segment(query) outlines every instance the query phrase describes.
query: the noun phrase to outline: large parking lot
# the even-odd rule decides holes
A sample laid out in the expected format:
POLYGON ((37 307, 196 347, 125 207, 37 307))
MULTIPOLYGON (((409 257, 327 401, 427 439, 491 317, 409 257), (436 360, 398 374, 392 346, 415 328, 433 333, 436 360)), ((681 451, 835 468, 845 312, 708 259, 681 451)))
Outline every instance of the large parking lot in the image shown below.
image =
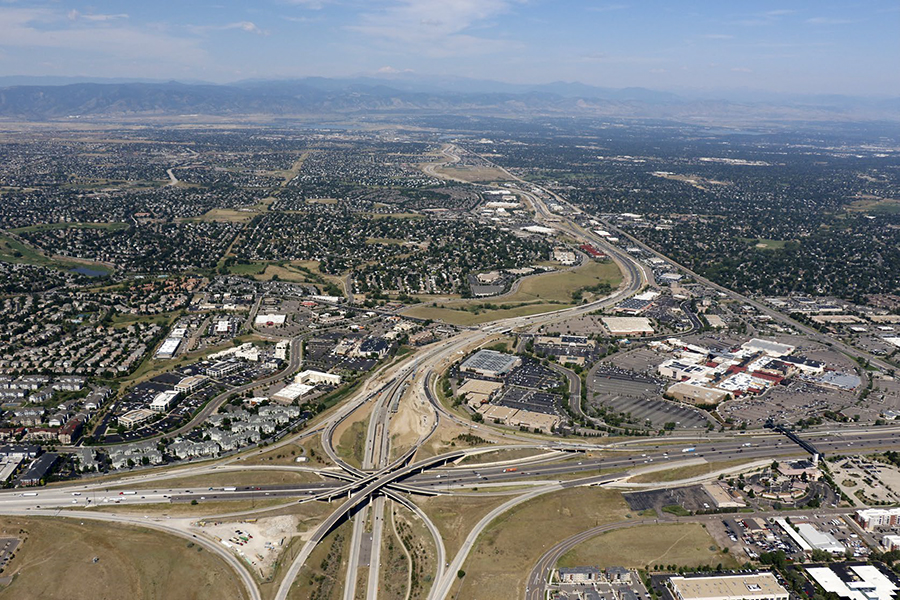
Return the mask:
POLYGON ((632 371, 606 363, 602 363, 588 375, 588 398, 590 403, 596 406, 603 406, 620 413, 630 414, 634 422, 643 426, 648 420, 653 428, 663 427, 667 423, 675 423, 677 428, 705 428, 708 422, 707 417, 699 410, 662 399, 663 384, 655 378, 637 374, 632 371))

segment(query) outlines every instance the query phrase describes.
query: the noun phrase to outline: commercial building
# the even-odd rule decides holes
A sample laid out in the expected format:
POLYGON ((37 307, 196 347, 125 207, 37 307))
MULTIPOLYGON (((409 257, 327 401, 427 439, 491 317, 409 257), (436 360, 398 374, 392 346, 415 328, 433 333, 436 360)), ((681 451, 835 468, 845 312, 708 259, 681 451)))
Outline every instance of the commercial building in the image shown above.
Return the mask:
POLYGON ((895 551, 896 550, 900 550, 900 535, 887 535, 883 537, 882 545, 887 552, 895 551))
POLYGON ((498 382, 474 379, 468 379, 457 389, 457 395, 465 397, 469 406, 476 407, 488 403, 503 386, 503 384, 498 382))
POLYGON ((900 508, 881 509, 875 508, 859 510, 855 513, 855 520, 864 528, 871 531, 877 527, 889 527, 894 528, 900 525, 900 508))
POLYGON ((662 376, 673 379, 707 379, 712 371, 710 367, 703 366, 689 362, 682 361, 677 359, 670 359, 660 364, 657 368, 658 373, 662 376))
POLYGON ((789 594, 778 582, 772 573, 766 572, 757 573, 742 573, 734 575, 689 577, 675 576, 669 578, 668 585, 677 600, 788 600, 789 594))
POLYGON ((652 335, 654 331, 650 320, 645 317, 603 317, 602 322, 611 335, 620 336, 652 335))
POLYGON ((744 344, 740 347, 753 352, 762 352, 772 357, 779 358, 793 353, 796 347, 771 341, 754 338, 744 344))
POLYGON ((232 361, 221 361, 211 366, 206 369, 206 374, 211 377, 221 377, 238 369, 240 365, 236 362, 232 361))
POLYGON ((500 378, 504 377, 521 364, 521 359, 518 357, 491 350, 480 350, 464 361, 460 367, 460 372, 465 373, 470 373, 482 376, 500 378))
POLYGON ((596 567, 585 566, 583 567, 558 568, 558 578, 560 583, 581 584, 600 582, 602 573, 600 569, 596 567))
POLYGON ((270 399, 284 403, 290 403, 306 395, 315 388, 313 386, 300 383, 293 383, 272 395, 270 399))
POLYGON ((58 459, 60 455, 52 453, 47 453, 36 459, 29 467, 23 475, 18 478, 18 483, 23 486, 33 486, 40 485, 47 475, 48 475, 58 459))
POLYGON ((875 566, 862 564, 851 565, 845 564, 840 565, 806 568, 807 573, 827 592, 831 592, 849 600, 894 600, 898 588, 888 576, 875 566))
POLYGON ((270 327, 275 326, 281 326, 285 324, 286 315, 282 314, 259 314, 255 317, 254 324, 257 326, 266 326, 270 327))
POLYGON ((166 390, 156 395, 149 405, 149 409, 155 412, 167 412, 171 406, 179 396, 180 392, 173 390, 166 390))
POLYGON ((168 337, 162 343, 155 354, 155 358, 160 359, 169 359, 173 358, 181 343, 182 338, 168 337))
POLYGON ((129 428, 133 427, 150 419, 158 413, 147 409, 137 409, 128 412, 118 417, 118 422, 119 424, 129 428))
POLYGON ((799 533, 813 549, 824 551, 834 554, 843 554, 847 548, 829 533, 818 530, 811 523, 801 523, 797 525, 799 533))
POLYGON ((667 394, 676 400, 683 402, 702 405, 717 404, 726 400, 730 394, 726 391, 714 388, 710 388, 688 382, 679 382, 667 388, 667 394))
POLYGON ((314 370, 304 370, 296 375, 294 378, 294 383, 309 384, 313 384, 340 385, 341 381, 341 376, 336 374, 327 373, 314 370))
POLYGON ((187 395, 198 389, 208 381, 208 377, 201 375, 194 375, 182 379, 179 383, 174 386, 174 390, 187 395))

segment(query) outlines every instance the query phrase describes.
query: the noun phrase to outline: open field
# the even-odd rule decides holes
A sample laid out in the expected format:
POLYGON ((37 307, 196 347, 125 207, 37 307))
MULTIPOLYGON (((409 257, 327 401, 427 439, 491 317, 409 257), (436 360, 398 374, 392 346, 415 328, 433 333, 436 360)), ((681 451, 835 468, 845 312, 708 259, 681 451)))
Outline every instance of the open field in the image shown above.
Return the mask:
POLYGON ((471 530, 483 516, 498 506, 509 500, 507 496, 491 497, 465 497, 438 496, 427 498, 415 498, 416 502, 434 523, 443 539, 448 559, 452 559, 458 551, 466 537, 471 530))
POLYGON ((679 523, 677 524, 647 525, 613 531, 599 535, 577 546, 560 558, 558 566, 567 567, 590 565, 602 568, 613 566, 644 569, 657 564, 691 567, 722 564, 724 568, 738 567, 737 561, 729 554, 723 554, 703 525, 696 523, 679 523))
POLYGON ((148 515, 178 517, 202 517, 268 508, 293 502, 291 498, 281 497, 256 500, 212 501, 200 501, 195 505, 188 502, 182 502, 171 504, 163 503, 141 504, 139 500, 131 500, 132 504, 100 504, 87 508, 83 506, 73 506, 72 509, 143 516, 148 515))
POLYGON ((363 213, 368 217, 376 220, 379 219, 389 218, 400 219, 419 219, 424 218, 424 215, 417 213, 404 212, 402 213, 363 213))
POLYGON ((503 304, 497 305, 501 308, 494 310, 487 310, 477 313, 462 309, 441 308, 433 306, 416 306, 403 312, 406 315, 426 319, 440 320, 449 324, 464 326, 479 324, 511 317, 526 316, 560 310, 570 307, 572 304, 560 304, 536 303, 504 308, 503 304))
POLYGON ((506 450, 501 449, 466 457, 459 463, 463 466, 474 465, 519 459, 546 454, 548 451, 538 448, 531 449, 529 448, 506 450))
POLYGON ((605 283, 614 289, 621 283, 622 277, 617 266, 612 262, 589 261, 585 264, 570 271, 560 272, 528 277, 523 279, 516 293, 505 297, 503 301, 518 302, 538 300, 545 301, 572 302, 572 294, 578 290, 605 283))
POLYGON ((742 238, 743 241, 754 248, 764 250, 778 250, 783 249, 788 240, 757 239, 742 238))
POLYGON ((628 481, 632 483, 642 483, 671 482, 705 475, 744 464, 750 463, 755 461, 744 459, 734 459, 736 460, 713 462, 703 464, 684 466, 642 474, 631 477, 628 481))
POLYGON ((496 181, 511 181, 510 177, 501 170, 491 167, 459 166, 442 166, 435 169, 435 173, 446 177, 460 179, 472 183, 496 181))
POLYGON ((281 471, 252 469, 240 472, 236 471, 206 474, 168 479, 158 481, 112 487, 108 489, 154 489, 187 488, 196 487, 201 488, 231 486, 291 484, 314 483, 322 482, 322 478, 314 473, 297 471, 281 471))
POLYGON ((0 522, 3 532, 18 536, 24 530, 25 540, 7 572, 15 576, 10 586, 0 590, 0 599, 31 600, 57 598, 78 599, 114 598, 171 599, 246 598, 238 578, 226 564, 206 550, 180 538, 141 528, 66 519, 51 519, 3 517, 0 522))
POLYGON ((87 223, 74 222, 62 222, 58 223, 38 224, 9 230, 13 233, 23 233, 61 229, 100 229, 113 230, 124 229, 128 227, 127 223, 121 222, 87 223))
POLYGON ((866 195, 856 200, 846 207, 846 210, 850 212, 865 212, 870 213, 893 214, 900 213, 900 199, 894 198, 882 198, 866 195))
POLYGON ((342 592, 348 561, 348 553, 352 535, 352 520, 348 520, 332 531, 313 551, 298 574, 287 598, 293 600, 316 598, 320 600, 336 600, 343 597, 342 592))
POLYGON ((462 583, 458 598, 523 598, 529 566, 534 564, 549 547, 587 528, 625 519, 630 513, 621 493, 590 487, 569 489, 541 496, 516 507, 500 516, 480 536, 463 568, 467 574, 462 583))
POLYGON ((295 465, 297 456, 307 456, 309 460, 302 466, 310 466, 315 467, 331 465, 330 461, 322 448, 320 435, 314 435, 296 443, 291 443, 268 450, 262 450, 256 449, 249 453, 242 456, 238 460, 246 464, 277 465, 295 465))
MULTIPOLYGON (((469 300, 449 301, 440 305, 419 305, 406 310, 405 314, 415 317, 439 320, 449 323, 464 326, 478 324, 509 317, 524 316, 564 309, 573 304, 573 293, 605 283, 615 290, 623 278, 615 263, 591 261, 575 269, 568 271, 543 274, 524 278, 515 292, 495 299, 487 298, 469 300), (490 304, 493 308, 482 308, 486 304, 490 304)), ((585 299, 590 300, 589 294, 584 294, 585 299)))
POLYGON ((104 274, 111 272, 111 269, 107 266, 87 260, 49 257, 30 245, 25 244, 0 232, 0 261, 18 264, 27 264, 65 270, 72 270, 82 266, 104 274))

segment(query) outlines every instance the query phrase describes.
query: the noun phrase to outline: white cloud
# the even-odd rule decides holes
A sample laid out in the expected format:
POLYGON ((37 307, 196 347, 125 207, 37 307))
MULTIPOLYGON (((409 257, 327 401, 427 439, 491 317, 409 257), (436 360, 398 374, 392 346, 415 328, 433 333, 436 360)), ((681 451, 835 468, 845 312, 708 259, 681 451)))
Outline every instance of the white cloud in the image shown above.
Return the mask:
POLYGON ((806 20, 805 22, 808 24, 817 25, 840 25, 851 24, 856 21, 845 19, 822 17, 815 17, 806 20))
POLYGON ((732 72, 741 73, 752 73, 753 71, 752 69, 744 67, 734 67, 730 69, 732 72))
POLYGON ((505 40, 473 35, 470 31, 476 27, 482 27, 491 19, 507 12, 512 8, 513 0, 395 0, 383 8, 362 13, 359 24, 350 26, 350 30, 375 38, 382 43, 403 48, 405 52, 417 53, 433 57, 440 57, 484 54, 510 48, 511 44, 505 40))
POLYGON ((112 14, 97 14, 93 13, 89 14, 83 14, 73 8, 67 14, 68 19, 71 21, 83 20, 95 22, 106 22, 120 20, 129 18, 129 15, 124 13, 112 14))
POLYGON ((720 40, 724 40, 733 39, 734 35, 724 34, 707 34, 700 37, 707 39, 720 40))
POLYGON ((135 60, 166 61, 181 65, 186 64, 198 64, 204 60, 206 55, 195 40, 169 35, 164 32, 152 31, 117 23, 120 19, 99 22, 90 19, 84 20, 76 13, 74 22, 71 15, 61 11, 39 8, 0 7, 0 39, 5 48, 39 48, 65 50, 74 53, 95 54, 106 59, 111 56, 124 60, 135 60))

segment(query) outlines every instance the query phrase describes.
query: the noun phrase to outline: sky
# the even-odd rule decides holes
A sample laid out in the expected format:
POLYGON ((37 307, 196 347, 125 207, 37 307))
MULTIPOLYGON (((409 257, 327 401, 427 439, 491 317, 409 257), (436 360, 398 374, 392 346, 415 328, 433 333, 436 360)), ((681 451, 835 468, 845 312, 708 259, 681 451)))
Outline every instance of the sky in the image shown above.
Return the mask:
POLYGON ((617 88, 637 86, 670 91, 758 90, 781 93, 834 93, 856 95, 900 95, 900 3, 896 0, 739 1, 493 0, 133 0, 0 0, 0 75, 65 76, 227 82, 249 79, 279 79, 312 76, 461 77, 533 84, 568 81, 617 88))

